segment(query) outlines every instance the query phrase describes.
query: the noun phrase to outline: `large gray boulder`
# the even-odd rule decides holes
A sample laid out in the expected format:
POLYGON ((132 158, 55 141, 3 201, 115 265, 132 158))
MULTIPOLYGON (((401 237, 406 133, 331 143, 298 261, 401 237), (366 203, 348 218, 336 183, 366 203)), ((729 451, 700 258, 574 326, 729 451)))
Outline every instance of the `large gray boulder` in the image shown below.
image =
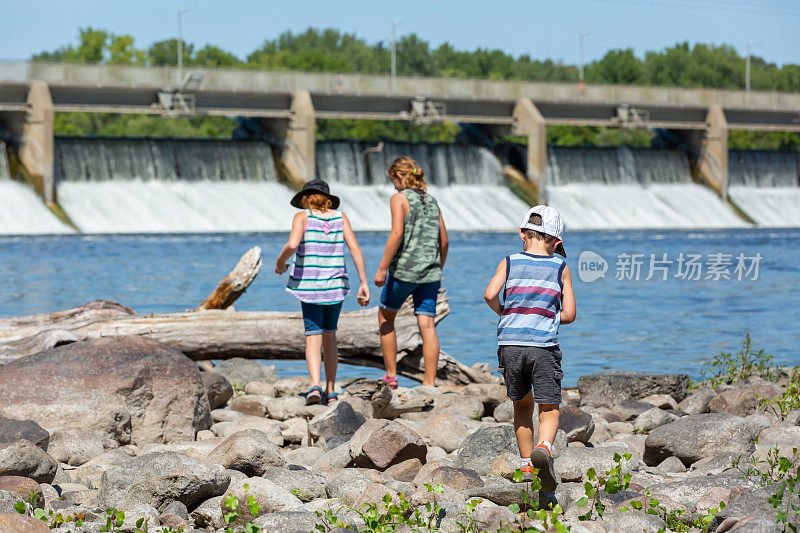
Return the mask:
MULTIPOLYGON (((23 439, 31 442, 43 450, 47 451, 50 437, 49 433, 33 420, 19 420, 14 418, 10 418, 0 415, 0 445, 17 441, 23 439)), ((0 410, 5 406, 0 405, 0 410)))
POLYGON ((366 421, 365 415, 353 409, 352 405, 346 399, 336 402, 325 411, 317 415, 308 422, 308 433, 324 450, 331 450, 339 445, 349 441, 356 432, 366 421))
POLYGON ((655 429, 649 435, 645 443, 644 461, 651 466, 656 466, 669 456, 676 456, 687 466, 704 458, 727 452, 750 454, 755 450, 754 441, 761 429, 743 417, 719 413, 708 413, 684 417, 655 429))
POLYGON ((241 480, 232 481, 228 489, 223 496, 221 507, 223 514, 230 512, 225 503, 225 499, 229 496, 237 498, 240 503, 238 510, 238 517, 234 524, 242 525, 262 515, 277 512, 300 512, 305 511, 303 504, 299 499, 284 488, 266 479, 254 477, 241 480), (260 508, 254 516, 250 511, 249 507, 246 503, 251 495, 260 508))
MULTIPOLYGON (((601 474, 615 466, 614 455, 618 454, 622 456, 631 451, 625 444, 617 444, 593 448, 567 447, 554 461, 554 469, 564 482, 587 481, 586 473, 589 468, 594 468, 597 474, 601 474)), ((629 461, 622 457, 621 462, 623 472, 630 472, 636 469, 640 462, 633 453, 629 461)))
POLYGON ((205 462, 220 464, 227 469, 240 471, 248 476, 261 476, 267 467, 274 466, 282 466, 287 463, 282 456, 278 447, 270 441, 268 436, 261 431, 250 429, 235 433, 226 439, 209 453, 205 462))
POLYGON ((72 343, 18 359, 0 368, 0 396, 4 413, 8 416, 31 419, 44 427, 88 428, 107 434, 121 444, 193 440, 197 431, 211 427, 209 406, 201 376, 196 364, 179 352, 152 339, 136 337, 121 337, 72 343))
POLYGON ((14 442, 0 445, 0 476, 20 476, 30 478, 40 483, 52 483, 60 464, 34 444, 26 440, 19 440, 14 442))
POLYGON ((232 479, 222 466, 215 464, 206 464, 176 453, 153 453, 130 459, 119 466, 110 468, 103 473, 100 484, 98 497, 101 507, 124 509, 136 504, 149 504, 160 509, 174 500, 179 501, 191 509, 201 502, 224 493, 232 479))
POLYGON ((82 465, 105 452, 104 444, 109 440, 107 436, 94 430, 82 428, 65 428, 52 431, 48 453, 59 462, 75 466, 82 465))
POLYGON ((232 358, 220 362, 212 368, 212 372, 219 374, 225 377, 228 382, 244 389, 247 383, 254 381, 269 383, 274 383, 279 380, 274 365, 268 366, 254 360, 239 358, 232 358))
POLYGON ((744 417, 757 411, 762 403, 762 398, 773 398, 780 395, 782 391, 778 385, 768 382, 763 382, 736 387, 722 392, 710 401, 708 407, 708 411, 716 413, 726 413, 744 417))
POLYGON ((397 422, 383 419, 371 419, 359 428, 353 436, 349 444, 349 450, 355 466, 384 470, 391 466, 413 458, 419 459, 422 463, 426 463, 427 447, 421 436, 407 427, 397 422))
POLYGON ((687 374, 660 374, 626 371, 609 371, 580 377, 578 383, 582 405, 603 406, 610 407, 617 403, 629 401, 636 401, 654 394, 668 394, 677 401, 681 401, 687 396, 690 379, 687 374))
POLYGON ((479 429, 465 438, 458 450, 454 465, 459 468, 466 468, 474 470, 481 475, 487 475, 495 458, 505 452, 518 450, 515 433, 513 427, 504 425, 488 427, 479 429))
POLYGON ((718 395, 713 390, 707 389, 698 389, 679 403, 678 408, 689 415, 707 413, 709 408, 709 403, 718 395))

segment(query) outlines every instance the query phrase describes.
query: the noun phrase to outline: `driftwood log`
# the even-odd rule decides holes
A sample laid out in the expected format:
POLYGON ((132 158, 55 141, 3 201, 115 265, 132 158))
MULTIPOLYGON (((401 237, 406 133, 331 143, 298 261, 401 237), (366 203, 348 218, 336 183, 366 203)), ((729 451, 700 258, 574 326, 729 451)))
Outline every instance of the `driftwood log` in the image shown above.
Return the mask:
MULTIPOLYGON (((138 315, 130 309, 110 301, 95 301, 74 309, 47 314, 0 320, 0 364, 56 346, 84 340, 121 336, 147 336, 175 348, 196 361, 241 357, 257 359, 304 359, 305 341, 302 316, 299 312, 246 312, 227 310, 209 310, 179 313, 138 315)), ((383 364, 378 332, 376 308, 341 313, 337 335, 341 362, 349 364, 382 368, 383 364)), ((396 317, 398 345, 398 373, 421 382, 423 374, 421 342, 412 308, 407 301, 396 317)), ((459 385, 477 382, 497 382, 486 365, 465 366, 442 351, 437 374, 442 383, 459 385)), ((437 305, 437 323, 449 313, 447 298, 442 290, 437 305)))
POLYGON ((243 294, 259 273, 262 265, 261 254, 261 248, 256 246, 243 255, 235 267, 218 285, 214 290, 196 310, 226 309, 243 294))

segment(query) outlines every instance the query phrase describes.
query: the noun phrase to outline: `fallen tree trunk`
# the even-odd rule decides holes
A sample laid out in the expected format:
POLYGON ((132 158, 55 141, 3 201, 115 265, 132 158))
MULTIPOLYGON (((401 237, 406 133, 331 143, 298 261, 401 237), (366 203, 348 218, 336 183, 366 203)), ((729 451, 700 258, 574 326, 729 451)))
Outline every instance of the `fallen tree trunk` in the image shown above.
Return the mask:
POLYGON ((234 268, 218 285, 202 304, 195 309, 196 311, 214 309, 226 309, 243 294, 259 273, 262 265, 261 254, 261 248, 256 246, 244 254, 234 268))
MULTIPOLYGON (((0 324, 0 363, 35 353, 57 345, 84 340, 124 336, 144 336, 152 338, 176 349, 196 361, 241 357, 257 359, 304 359, 305 340, 302 316, 299 312, 245 312, 218 310, 165 314, 137 315, 132 311, 112 302, 93 302, 81 307, 47 315, 3 320, 0 324), (19 330, 15 324, 25 325, 19 330)), ((341 313, 337 336, 341 360, 345 363, 373 367, 383 367, 375 308, 341 313)), ((407 302, 398 314, 395 322, 398 342, 398 373, 421 382, 423 372, 421 341, 413 312, 407 302)), ((437 373, 443 383, 456 384, 498 381, 484 366, 468 367, 442 352, 437 373)), ((449 314, 449 306, 442 290, 437 305, 437 322, 449 314)))

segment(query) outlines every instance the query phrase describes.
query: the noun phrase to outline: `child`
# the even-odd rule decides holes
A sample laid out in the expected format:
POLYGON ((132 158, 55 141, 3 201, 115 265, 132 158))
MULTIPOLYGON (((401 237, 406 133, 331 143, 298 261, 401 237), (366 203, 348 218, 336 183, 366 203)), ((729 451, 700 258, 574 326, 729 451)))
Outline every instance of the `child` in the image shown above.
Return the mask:
POLYGON ((436 200, 426 192, 427 184, 424 178, 424 172, 414 160, 408 157, 400 157, 393 162, 387 173, 397 191, 390 199, 391 219, 391 230, 380 265, 375 275, 375 285, 383 288, 380 300, 379 317, 379 328, 386 372, 383 378, 391 389, 397 388, 396 369, 397 346, 394 325, 396 314, 408 296, 412 294, 415 313, 423 343, 424 377, 422 385, 434 386, 439 356, 439 343, 435 327, 436 304, 448 248, 448 240, 445 225, 436 200))
POLYGON ((498 339, 498 371, 504 376, 508 395, 513 402, 515 428, 521 459, 521 469, 525 478, 529 480, 534 476, 533 467, 538 469, 544 492, 554 492, 557 482, 554 471, 551 449, 558 427, 562 373, 558 334, 559 325, 573 322, 577 314, 570 271, 563 259, 553 256, 554 252, 566 257, 563 245, 563 221, 559 213, 552 207, 541 205, 532 208, 524 216, 519 227, 519 235, 524 244, 524 251, 504 258, 498 266, 495 274, 487 286, 484 297, 487 303, 500 317, 497 333, 498 339), (539 442, 533 447, 533 419, 534 403, 539 404, 539 442), (505 284, 504 303, 500 304, 499 295, 505 284))
POLYGON ((275 272, 282 275, 289 267, 287 260, 295 253, 295 258, 285 290, 301 301, 306 337, 306 359, 312 384, 306 396, 306 404, 327 403, 339 399, 334 389, 338 359, 338 354, 335 334, 342 303, 349 290, 349 285, 344 256, 344 243, 348 246, 357 270, 360 282, 357 300, 362 307, 369 303, 370 297, 363 256, 346 215, 336 210, 340 202, 338 197, 331 195, 326 182, 317 179, 306 183, 290 202, 293 207, 305 209, 294 216, 289 239, 276 261, 275 272), (325 392, 321 387, 320 372, 322 349, 324 353, 326 385, 325 392))

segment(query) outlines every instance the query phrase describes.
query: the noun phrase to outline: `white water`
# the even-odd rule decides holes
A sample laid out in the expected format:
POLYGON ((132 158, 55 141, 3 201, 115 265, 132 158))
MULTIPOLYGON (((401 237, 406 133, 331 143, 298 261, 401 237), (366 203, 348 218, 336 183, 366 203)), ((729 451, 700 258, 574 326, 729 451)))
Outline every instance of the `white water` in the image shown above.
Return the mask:
POLYGON ((10 180, 0 180, 0 234, 6 235, 27 234, 58 234, 71 233, 75 231, 57 219, 53 213, 48 209, 34 190, 25 184, 10 180))
POLYGON ((712 190, 694 183, 672 184, 652 184, 648 185, 630 184, 609 185, 605 184, 575 183, 548 188, 548 203, 560 211, 568 229, 691 228, 715 228, 748 226, 726 206, 712 190))
POLYGON ((729 190, 729 196, 732 201, 760 226, 775 227, 800 227, 800 187, 757 187, 738 185, 730 185, 729 190))
POLYGON ((296 210, 289 205, 293 192, 279 183, 269 182, 254 183, 242 182, 237 183, 194 181, 146 181, 107 181, 103 182, 62 182, 58 188, 59 202, 82 233, 153 233, 286 231, 290 229, 292 217, 296 210))

